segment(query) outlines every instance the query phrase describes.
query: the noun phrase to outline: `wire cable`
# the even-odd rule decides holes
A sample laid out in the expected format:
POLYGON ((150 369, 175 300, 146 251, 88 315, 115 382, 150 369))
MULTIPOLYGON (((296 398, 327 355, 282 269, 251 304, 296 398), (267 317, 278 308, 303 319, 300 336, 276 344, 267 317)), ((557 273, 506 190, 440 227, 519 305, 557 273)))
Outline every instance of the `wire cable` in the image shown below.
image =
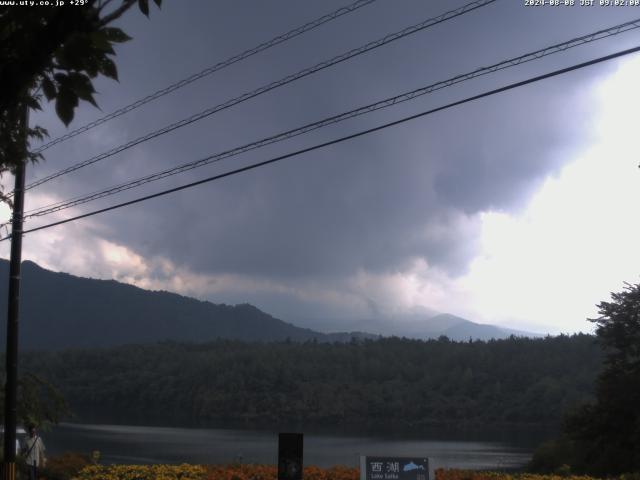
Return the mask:
POLYGON ((492 3, 497 0, 475 0, 459 8, 447 12, 376 40, 303 70, 222 103, 162 128, 135 139, 108 151, 54 173, 27 185, 24 190, 31 189, 59 177, 117 154, 132 147, 152 139, 193 123, 220 111, 224 110, 262 94, 270 91, 367 52, 430 27, 436 25, 492 3))
POLYGON ((35 149, 34 153, 39 153, 57 144, 67 140, 125 114, 207 76, 286 41, 305 33, 342 16, 357 10, 376 1, 377 0, 357 0, 351 4, 334 11, 276 37, 261 44, 229 58, 146 96, 107 115, 54 139, 35 149))
POLYGON ((25 218, 30 218, 43 216, 109 196, 155 181, 220 161, 224 159, 304 134, 317 129, 378 110, 411 100, 423 95, 484 75, 542 58, 546 56, 565 51, 570 48, 606 38, 635 29, 640 28, 640 18, 557 44, 460 75, 405 93, 318 121, 213 155, 158 172, 105 189, 33 209, 26 212, 25 218))
MULTIPOLYGON (((605 56, 557 70, 498 88, 429 110, 352 134, 260 162, 252 164, 193 182, 97 210, 33 228, 24 231, 23 234, 34 232, 121 208, 197 186, 237 174, 255 169, 306 153, 340 143, 366 135, 447 109, 540 81, 614 59, 640 51, 640 46, 638 46, 605 56)), ((1 242, 9 239, 11 234, 0 239, 1 242)))

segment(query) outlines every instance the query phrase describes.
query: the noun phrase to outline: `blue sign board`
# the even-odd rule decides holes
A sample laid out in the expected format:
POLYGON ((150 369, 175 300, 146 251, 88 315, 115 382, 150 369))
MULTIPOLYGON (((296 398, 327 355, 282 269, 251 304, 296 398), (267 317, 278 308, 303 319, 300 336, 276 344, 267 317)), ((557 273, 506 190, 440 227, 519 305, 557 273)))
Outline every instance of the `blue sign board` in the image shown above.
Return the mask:
POLYGON ((428 458, 410 457, 360 456, 360 480, 429 480, 429 465, 428 458))

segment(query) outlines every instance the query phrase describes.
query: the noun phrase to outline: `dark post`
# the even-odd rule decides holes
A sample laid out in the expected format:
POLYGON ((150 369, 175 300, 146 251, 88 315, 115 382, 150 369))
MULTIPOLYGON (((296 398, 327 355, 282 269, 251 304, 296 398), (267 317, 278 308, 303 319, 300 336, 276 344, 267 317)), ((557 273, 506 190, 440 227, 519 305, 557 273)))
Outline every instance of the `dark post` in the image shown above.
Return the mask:
POLYGON ((279 433, 278 463, 278 480, 302 480, 303 474, 303 433, 279 433))
MULTIPOLYGON (((26 157, 18 163, 15 172, 14 203, 13 208, 9 279, 6 354, 5 414, 4 437, 4 480, 15 480, 17 409, 17 373, 18 351, 18 331, 20 288, 21 258, 24 202, 25 169, 26 157)), ((25 150, 26 148, 26 130, 28 126, 28 111, 25 105, 22 121, 22 127, 25 138, 25 150)))

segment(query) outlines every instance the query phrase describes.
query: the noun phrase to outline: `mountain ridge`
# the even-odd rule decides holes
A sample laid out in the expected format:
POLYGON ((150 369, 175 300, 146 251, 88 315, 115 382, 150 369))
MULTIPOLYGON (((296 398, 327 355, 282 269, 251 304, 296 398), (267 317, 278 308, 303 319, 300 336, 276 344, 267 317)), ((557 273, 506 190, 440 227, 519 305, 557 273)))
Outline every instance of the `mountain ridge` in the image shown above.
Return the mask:
MULTIPOLYGON (((66 273, 47 270, 26 259, 22 265, 20 346, 27 349, 51 349, 104 347, 137 343, 153 343, 166 340, 193 342, 203 342, 218 339, 229 339, 266 342, 290 340, 294 341, 345 342, 353 339, 377 339, 383 335, 358 329, 351 331, 324 333, 283 321, 248 303, 234 305, 218 304, 181 295, 173 292, 146 290, 136 286, 115 281, 80 277, 66 273)), ((446 335, 455 340, 499 338, 509 337, 508 333, 495 326, 483 326, 449 314, 438 314, 449 321, 448 327, 463 326, 448 332, 387 332, 386 336, 405 336, 411 338, 431 338, 446 335), (451 324, 452 317, 456 325, 451 324)), ((0 306, 6 319, 9 261, 0 259, 0 306)), ((6 333, 0 328, 0 341, 4 342, 6 333)))

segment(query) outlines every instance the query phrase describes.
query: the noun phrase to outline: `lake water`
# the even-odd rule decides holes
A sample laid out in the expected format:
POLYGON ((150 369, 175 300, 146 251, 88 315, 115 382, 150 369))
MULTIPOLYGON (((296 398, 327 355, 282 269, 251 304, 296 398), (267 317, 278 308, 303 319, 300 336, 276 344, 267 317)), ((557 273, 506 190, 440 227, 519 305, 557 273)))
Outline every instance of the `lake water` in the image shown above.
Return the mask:
MULTIPOLYGON (((269 432, 241 430, 149 427, 143 426, 72 424, 66 423, 57 426, 42 435, 50 455, 54 455, 69 451, 89 453, 93 450, 101 451, 102 463, 150 464, 155 463, 186 463, 209 464, 234 462, 272 464, 277 464, 278 434, 269 432)), ((427 437, 420 437, 336 435, 305 433, 304 442, 304 464, 325 467, 336 465, 358 466, 359 454, 368 455, 429 457, 431 469, 441 468, 498 469, 521 467, 529 460, 535 443, 530 437, 520 438, 517 442, 469 440, 458 434, 459 439, 440 440, 427 437)))

